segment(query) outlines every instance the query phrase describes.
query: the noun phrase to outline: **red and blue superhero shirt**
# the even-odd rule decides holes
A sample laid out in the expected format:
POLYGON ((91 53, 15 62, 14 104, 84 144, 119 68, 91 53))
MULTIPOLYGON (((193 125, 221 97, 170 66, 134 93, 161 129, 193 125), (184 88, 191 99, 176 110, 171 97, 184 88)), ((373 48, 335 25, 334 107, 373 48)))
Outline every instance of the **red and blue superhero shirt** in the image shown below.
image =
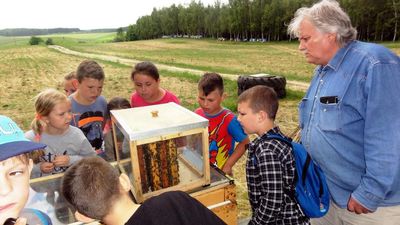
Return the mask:
POLYGON ((205 113, 201 108, 194 110, 197 114, 209 120, 208 133, 209 131, 209 151, 210 163, 219 167, 221 169, 229 157, 233 153, 235 146, 235 142, 241 142, 248 136, 244 133, 243 129, 237 120, 237 118, 229 109, 224 109, 220 112, 214 115, 210 115, 205 113))

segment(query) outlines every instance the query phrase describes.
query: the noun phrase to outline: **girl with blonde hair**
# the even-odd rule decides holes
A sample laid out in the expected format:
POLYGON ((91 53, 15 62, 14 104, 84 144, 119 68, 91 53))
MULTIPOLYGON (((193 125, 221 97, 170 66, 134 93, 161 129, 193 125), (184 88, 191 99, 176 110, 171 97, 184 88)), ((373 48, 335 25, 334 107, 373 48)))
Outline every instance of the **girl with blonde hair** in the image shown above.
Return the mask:
POLYGON ((25 133, 26 138, 30 139, 30 140, 42 143, 47 145, 42 154, 35 159, 35 165, 32 173, 32 177, 44 176, 63 172, 71 165, 82 158, 88 156, 95 156, 96 154, 89 142, 84 135, 82 131, 78 128, 71 126, 70 122, 72 118, 71 109, 71 104, 66 95, 54 89, 46 89, 37 95, 35 99, 35 108, 36 114, 31 125, 32 130, 25 133))

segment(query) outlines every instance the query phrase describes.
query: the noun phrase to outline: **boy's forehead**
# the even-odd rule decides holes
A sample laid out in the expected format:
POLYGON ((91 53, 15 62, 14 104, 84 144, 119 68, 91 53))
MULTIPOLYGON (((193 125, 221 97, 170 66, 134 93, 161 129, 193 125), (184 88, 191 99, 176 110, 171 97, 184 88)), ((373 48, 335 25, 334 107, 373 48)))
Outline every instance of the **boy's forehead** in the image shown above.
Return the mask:
POLYGON ((6 159, 2 161, 0 161, 0 165, 5 166, 16 165, 21 164, 25 165, 27 164, 23 161, 22 157, 25 157, 21 155, 22 156, 16 156, 6 159))
POLYGON ((79 82, 82 83, 103 83, 104 81, 104 79, 99 80, 94 78, 89 77, 85 77, 79 82))
POLYGON ((249 100, 246 100, 238 102, 238 108, 240 108, 242 110, 250 109, 251 108, 250 106, 250 102, 249 100))
POLYGON ((200 96, 204 96, 210 98, 215 98, 222 97, 223 93, 217 88, 216 87, 213 91, 209 92, 207 96, 205 96, 205 94, 203 90, 201 89, 198 90, 200 96))

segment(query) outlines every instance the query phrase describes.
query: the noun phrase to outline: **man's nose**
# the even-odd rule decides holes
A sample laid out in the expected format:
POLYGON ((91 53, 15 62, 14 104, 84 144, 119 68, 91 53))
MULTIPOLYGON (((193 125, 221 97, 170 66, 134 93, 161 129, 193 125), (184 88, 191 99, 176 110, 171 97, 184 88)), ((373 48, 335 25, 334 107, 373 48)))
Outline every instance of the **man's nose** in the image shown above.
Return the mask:
POLYGON ((298 48, 300 51, 304 51, 305 49, 305 45, 303 41, 300 41, 299 44, 298 48))

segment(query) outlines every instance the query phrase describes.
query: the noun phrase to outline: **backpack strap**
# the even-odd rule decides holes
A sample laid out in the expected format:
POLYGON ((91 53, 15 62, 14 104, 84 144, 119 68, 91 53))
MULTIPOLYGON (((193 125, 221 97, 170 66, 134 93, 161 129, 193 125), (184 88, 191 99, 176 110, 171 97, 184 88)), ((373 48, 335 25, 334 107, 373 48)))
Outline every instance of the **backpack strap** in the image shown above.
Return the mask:
MULTIPOLYGON (((267 138, 272 139, 276 139, 280 140, 284 142, 292 148, 292 151, 294 151, 294 147, 290 138, 287 138, 279 134, 272 134, 267 136, 269 137, 267 138)), ((305 163, 302 169, 302 176, 301 178, 304 184, 306 177, 307 171, 311 162, 311 157, 307 152, 307 155, 305 163)), ((295 182, 296 184, 296 179, 295 182)))
MULTIPOLYGON (((267 139, 273 139, 284 142, 286 144, 290 147, 292 148, 292 153, 293 151, 293 146, 291 140, 279 134, 275 133, 273 134, 271 134, 267 135, 267 139)), ((289 195, 291 198, 295 200, 295 189, 289 190, 289 193, 287 188, 284 188, 285 193, 289 195)), ((296 171, 295 173, 294 180, 292 186, 295 187, 295 185, 297 182, 298 176, 296 171)), ((302 176, 302 179, 305 179, 305 177, 303 178, 302 176)))
MULTIPOLYGON (((299 203, 296 198, 296 185, 298 177, 297 171, 296 170, 294 177, 293 183, 292 185, 292 189, 285 188, 284 186, 283 191, 283 192, 289 196, 296 204, 302 215, 299 219, 301 220, 299 221, 305 222, 309 221, 308 217, 306 217, 299 203)), ((292 139, 288 138, 285 137, 279 134, 274 133, 267 136, 267 139, 275 139, 283 142, 292 148, 292 153, 294 154, 294 147, 292 143, 292 139)), ((308 168, 311 158, 308 154, 307 157, 307 166, 304 166, 308 168)), ((304 176, 306 169, 303 168, 302 180, 304 181, 306 177, 304 176)), ((295 169, 297 170, 296 166, 295 165, 295 169)), ((295 157, 294 155, 292 156, 295 157)))

